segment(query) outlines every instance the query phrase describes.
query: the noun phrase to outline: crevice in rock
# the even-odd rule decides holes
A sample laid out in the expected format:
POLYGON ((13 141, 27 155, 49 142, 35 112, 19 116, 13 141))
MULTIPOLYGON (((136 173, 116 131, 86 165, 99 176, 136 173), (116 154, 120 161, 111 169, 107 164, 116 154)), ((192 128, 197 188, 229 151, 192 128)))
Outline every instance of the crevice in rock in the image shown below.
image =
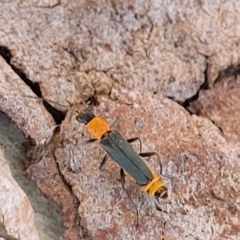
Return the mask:
POLYGON ((214 85, 219 82, 224 78, 229 78, 227 77, 233 76, 238 77, 236 76, 240 74, 240 64, 238 65, 234 67, 235 66, 230 66, 227 68, 219 72, 219 74, 217 78, 214 82, 214 85))
POLYGON ((54 158, 56 165, 56 166, 58 170, 59 176, 61 179, 63 183, 70 193, 74 196, 72 189, 72 187, 65 178, 61 171, 61 169, 57 160, 57 157, 55 155, 55 150, 57 146, 58 145, 54 143, 53 140, 57 142, 59 141, 59 131, 56 131, 54 134, 54 135, 51 141, 52 145, 53 145, 53 149, 51 150, 53 158, 54 158), (57 139, 53 139, 55 138, 57 139))
MULTIPOLYGON (((208 69, 208 63, 204 72, 204 81, 202 85, 199 88, 196 94, 189 98, 184 102, 178 102, 177 100, 177 103, 184 107, 186 111, 187 111, 191 114, 194 114, 199 115, 195 112, 191 112, 193 111, 190 109, 190 103, 196 101, 198 99, 200 91, 209 89, 209 84, 207 75, 208 69)), ((221 76, 226 76, 226 74, 230 74, 228 73, 232 71, 230 70, 225 70, 227 71, 223 71, 223 73, 220 73, 219 76, 216 81, 218 81, 218 78, 221 76)), ((223 134, 223 130, 216 124, 216 122, 209 118, 210 121, 218 128, 221 133, 222 134, 223 134)), ((239 72, 240 70, 240 66, 238 70, 239 72)))
MULTIPOLYGON (((200 91, 209 89, 209 85, 207 75, 208 67, 208 63, 207 66, 204 72, 204 74, 205 78, 203 83, 199 88, 196 94, 191 97, 187 99, 186 100, 185 102, 181 102, 177 101, 177 103, 178 103, 182 106, 189 112, 192 114, 192 113, 188 108, 190 105, 190 103, 195 101, 198 99, 200 91)), ((219 72, 219 74, 215 81, 214 82, 213 86, 214 85, 219 82, 224 78, 229 78, 227 77, 233 76, 238 77, 236 76, 240 74, 240 64, 236 66, 231 66, 219 72)))
MULTIPOLYGON (((30 80, 23 71, 15 66, 11 63, 11 58, 13 57, 11 52, 7 47, 3 46, 0 45, 0 54, 6 61, 11 67, 16 74, 22 79, 25 84, 29 86, 34 93, 40 98, 42 98, 42 94, 41 92, 40 85, 37 83, 30 80)), ((52 116, 57 124, 61 124, 61 123, 65 117, 65 113, 62 112, 55 108, 47 102, 48 101, 43 100, 43 104, 47 110, 52 116)))
MULTIPOLYGON (((204 81, 200 86, 195 95, 194 95, 187 99, 183 102, 175 100, 175 98, 174 97, 166 96, 168 98, 174 101, 183 107, 184 107, 187 112, 192 115, 194 113, 188 108, 190 107, 190 103, 196 101, 198 99, 200 91, 203 90, 205 90, 209 88, 208 78, 207 75, 208 68, 208 64, 207 62, 206 68, 204 72, 204 81)), ((153 92, 153 94, 155 94, 158 92, 153 92)))
POLYGON ((228 113, 233 110, 233 109, 237 111, 238 107, 236 103, 238 99, 237 90, 239 86, 240 64, 234 66, 230 66, 219 72, 217 77, 209 89, 207 74, 208 70, 208 66, 206 67, 205 72, 205 79, 204 83, 200 86, 196 94, 187 100, 183 103, 178 103, 182 106, 191 114, 194 114, 198 116, 204 117, 210 120, 214 126, 218 128, 220 134, 229 140, 234 139, 238 137, 233 130, 237 127, 233 119, 236 118, 237 120, 237 115, 233 115, 229 118, 228 113), (232 130, 232 139, 229 135, 232 130), (228 126, 227 122, 232 125, 233 126, 228 126), (201 90, 203 90, 200 95, 199 94, 201 90))
POLYGON ((209 84, 207 75, 208 67, 208 62, 205 70, 204 73, 204 81, 200 86, 197 92, 196 93, 196 94, 182 102, 177 101, 178 103, 179 104, 185 108, 191 115, 192 113, 188 107, 190 106, 190 103, 196 101, 198 99, 200 91, 203 90, 205 90, 209 88, 209 84))

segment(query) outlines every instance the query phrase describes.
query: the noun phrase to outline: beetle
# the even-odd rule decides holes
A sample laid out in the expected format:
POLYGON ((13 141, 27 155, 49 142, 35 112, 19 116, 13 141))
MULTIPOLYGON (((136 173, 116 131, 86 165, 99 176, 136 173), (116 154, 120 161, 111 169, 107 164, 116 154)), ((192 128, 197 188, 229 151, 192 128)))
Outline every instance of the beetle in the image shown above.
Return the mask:
POLYGON ((125 140, 120 133, 116 130, 111 130, 109 125, 104 119, 100 117, 95 115, 92 107, 87 107, 76 115, 76 120, 86 125, 88 131, 93 138, 89 141, 99 140, 100 145, 105 151, 107 153, 104 157, 100 165, 100 170, 102 169, 107 160, 107 157, 110 156, 121 168, 120 172, 121 178, 121 183, 123 188, 134 205, 137 211, 137 226, 138 224, 138 211, 136 207, 131 198, 127 192, 124 186, 125 182, 125 172, 129 174, 136 182, 141 188, 144 191, 151 195, 153 195, 157 198, 165 198, 169 195, 167 193, 167 189, 164 184, 164 183, 159 175, 155 173, 141 157, 149 157, 157 154, 159 160, 160 166, 160 175, 162 170, 162 167, 159 156, 156 152, 149 152, 141 153, 141 144, 140 138, 133 138, 125 140), (138 154, 133 148, 130 143, 131 143, 137 140, 140 141, 140 153, 138 154))
MULTIPOLYGON (((168 196, 167 189, 164 183, 161 178, 162 169, 162 165, 159 156, 156 152, 149 152, 141 153, 141 141, 138 137, 132 138, 127 140, 123 138, 119 131, 110 129, 110 125, 102 118, 98 116, 95 116, 92 106, 87 106, 80 112, 79 112, 71 108, 67 108, 76 112, 76 119, 77 121, 86 125, 88 131, 93 138, 89 142, 99 140, 100 145, 105 151, 107 153, 104 157, 100 165, 99 169, 102 170, 109 156, 121 167, 120 171, 121 181, 122 186, 128 197, 131 201, 136 209, 137 215, 137 227, 138 225, 138 210, 133 201, 128 193, 125 188, 125 172, 129 174, 136 182, 141 188, 141 189, 149 194, 154 196, 157 198, 165 198, 168 196), (153 169, 151 169, 148 165, 141 157, 150 157, 154 155, 156 155, 158 158, 160 166, 160 172, 159 176, 153 169), (139 140, 140 144, 140 154, 135 151, 130 143, 139 140)), ((41 99, 61 106, 67 107, 63 105, 43 98, 41 99)))

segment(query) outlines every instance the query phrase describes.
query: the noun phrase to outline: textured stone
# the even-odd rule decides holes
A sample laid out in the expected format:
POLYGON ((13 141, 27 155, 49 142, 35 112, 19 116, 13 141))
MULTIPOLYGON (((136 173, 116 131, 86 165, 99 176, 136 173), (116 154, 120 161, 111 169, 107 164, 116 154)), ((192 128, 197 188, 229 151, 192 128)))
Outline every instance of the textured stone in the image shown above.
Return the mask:
POLYGON ((24 133, 26 137, 30 137, 36 144, 42 143, 43 144, 49 142, 52 136, 54 128, 54 121, 50 114, 46 110, 39 99, 34 99, 22 96, 27 96, 25 95, 36 97, 32 92, 30 88, 20 79, 12 69, 5 61, 0 55, 0 69, 1 67, 0 76, 0 110, 6 113, 17 125, 24 133))
MULTIPOLYGON (((159 204, 157 210, 153 199, 142 193, 137 185, 131 181, 127 181, 127 188, 140 210, 140 227, 137 232, 135 228, 135 214, 133 206, 122 190, 118 179, 119 167, 112 161, 108 162, 104 171, 100 172, 98 168, 104 153, 96 141, 92 145, 84 143, 88 136, 85 127, 71 119, 71 110, 61 126, 60 138, 50 140, 49 150, 47 145, 53 134, 54 122, 38 100, 30 99, 22 99, 21 94, 33 95, 7 64, 0 58, 0 109, 8 114, 23 132, 38 144, 28 167, 28 175, 48 197, 58 203, 61 208, 65 230, 63 237, 67 239, 180 239, 239 239, 239 137, 234 128, 238 129, 237 120, 237 107, 233 103, 238 100, 238 84, 233 84, 233 89, 226 89, 233 96, 221 95, 224 88, 217 85, 212 92, 200 93, 200 103, 202 107, 195 106, 199 113, 210 118, 222 128, 224 134, 208 119, 189 114, 186 110, 166 97, 182 102, 196 94, 206 77, 211 88, 215 87, 214 83, 222 69, 239 64, 239 4, 238 0, 222 1, 131 1, 75 1, 33 0, 28 1, 0 2, 0 23, 3 27, 0 31, 0 51, 3 46, 9 49, 12 55, 8 63, 23 71, 32 82, 39 83, 43 97, 68 106, 78 107, 76 104, 94 94, 109 94, 112 88, 112 98, 119 98, 115 101, 102 98, 97 112, 109 121, 120 118, 115 127, 121 131, 124 137, 140 136, 143 142, 143 150, 159 152, 164 166, 164 180, 169 190, 169 198, 159 204), (203 101, 205 95, 214 109, 207 109, 203 101), (232 106, 216 106, 219 102, 223 105, 227 103, 232 106), (116 82, 125 87, 119 90, 116 82), (153 91, 159 96, 152 96, 153 91), (42 153, 45 147, 46 153, 42 153)), ((47 222, 54 231, 58 231, 48 218, 47 222)), ((153 158, 150 164, 158 170, 156 162, 153 158)))
MULTIPOLYGON (((102 159, 104 152, 97 142, 90 144, 85 141, 89 139, 85 126, 67 118, 62 127, 60 141, 55 151, 55 156, 65 180, 72 188, 74 194, 79 200, 79 208, 80 224, 88 230, 88 234, 95 239, 112 237, 114 239, 160 239, 164 233, 166 239, 179 239, 180 232, 183 239, 227 239, 234 238, 239 230, 239 220, 240 214, 238 205, 239 191, 240 187, 238 178, 239 158, 240 149, 226 141, 222 136, 220 131, 209 120, 189 114, 187 111, 172 101, 159 96, 152 96, 147 93, 129 92, 128 90, 113 88, 112 93, 113 98, 119 98, 115 102, 108 100, 102 101, 96 112, 110 121, 117 117, 119 121, 115 127, 122 133, 124 137, 129 138, 137 136, 141 138, 143 145, 143 151, 157 151, 160 155, 164 168, 164 179, 169 192, 169 199, 158 202, 158 211, 155 206, 154 199, 142 193, 137 185, 133 182, 127 180, 127 188, 136 204, 140 209, 140 227, 137 232, 134 226, 136 218, 133 206, 122 189, 118 180, 119 176, 119 168, 113 161, 109 161, 102 173, 98 168, 102 159), (223 225, 222 215, 225 216, 223 225)), ((158 170, 157 160, 152 159, 151 164, 158 170)))
MULTIPOLYGON (((59 209, 56 204, 52 201, 43 196, 43 194, 37 189, 35 184, 30 180, 26 176, 26 162, 28 162, 26 156, 26 148, 29 142, 24 136, 23 132, 20 131, 17 127, 6 114, 0 112, 0 144, 5 145, 4 158, 11 171, 12 176, 27 196, 28 200, 29 200, 34 211, 34 222, 39 234, 40 238, 45 240, 60 239, 63 233, 63 226, 62 222, 61 213, 59 209)), ((7 199, 7 194, 5 197, 4 193, 0 196, 7 199)), ((31 160, 30 163, 35 164, 31 160)), ((38 156, 41 154, 38 152, 38 156)), ((25 226, 27 229, 28 225, 25 226)), ((31 240, 31 235, 29 237, 31 240)), ((21 224, 21 221, 18 222, 21 224)), ((36 158, 36 154, 34 157, 36 158)))
MULTIPOLYGON (((63 239, 73 240, 79 239, 79 218, 76 212, 77 206, 78 206, 78 202, 75 198, 71 193, 70 189, 66 186, 62 180, 61 175, 60 175, 53 156, 51 157, 45 156, 43 155, 40 161, 34 164, 32 164, 28 167, 27 172, 28 176, 37 186, 44 194, 47 198, 52 200, 57 203, 61 210, 62 214, 62 218, 65 231, 64 230, 63 239)), ((46 149, 45 153, 49 152, 46 149)))
POLYGON ((28 199, 26 195, 19 186, 14 179, 12 175, 8 165, 4 157, 4 149, 2 145, 0 147, 0 167, 1 171, 0 180, 0 222, 1 228, 1 236, 7 239, 36 240, 40 239, 37 231, 34 225, 33 210, 28 199), (2 231, 2 227, 6 231, 2 231), (5 232, 6 235, 2 235, 5 232))
MULTIPOLYGON (((74 82, 80 82, 94 89, 91 77, 85 81, 80 73, 89 74, 100 72, 111 80, 116 81, 131 89, 147 90, 160 93, 180 101, 184 101, 194 95, 204 81, 204 73, 206 69, 210 85, 216 80, 219 71, 231 65, 235 67, 239 62, 239 25, 239 1, 233 0, 223 3, 219 1, 212 2, 204 1, 199 2, 187 0, 178 2, 160 1, 151 1, 124 2, 114 1, 110 4, 104 1, 63 1, 59 4, 55 1, 30 1, 26 2, 18 1, 12 3, 0 2, 1 25, 6 27, 0 31, 0 45, 6 46, 11 50, 13 57, 10 62, 24 71, 29 79, 40 84, 44 96, 60 103, 65 104, 74 103, 79 97, 74 82)), ((101 88, 102 79, 96 76, 98 81, 99 89, 101 88)), ((107 88, 104 83, 102 89, 107 88)))
POLYGON ((204 90, 200 91, 199 96, 197 100, 190 104, 189 110, 196 114, 200 116, 205 117, 213 121, 222 131, 223 136, 234 144, 240 142, 240 127, 239 123, 240 103, 240 80, 239 76, 232 76, 228 77, 224 77, 216 83, 212 89, 204 90))

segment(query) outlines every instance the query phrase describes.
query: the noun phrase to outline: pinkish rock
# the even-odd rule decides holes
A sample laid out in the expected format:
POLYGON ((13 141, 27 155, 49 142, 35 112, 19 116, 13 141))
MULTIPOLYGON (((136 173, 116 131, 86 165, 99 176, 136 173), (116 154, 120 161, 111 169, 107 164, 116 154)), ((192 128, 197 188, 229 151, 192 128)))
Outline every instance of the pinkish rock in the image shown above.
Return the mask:
POLYGON ((193 113, 211 120, 220 128, 221 128, 223 136, 234 144, 240 141, 240 127, 239 123, 240 101, 240 81, 239 76, 231 76, 229 77, 225 77, 216 83, 213 88, 206 90, 201 90, 199 94, 199 98, 195 101, 191 103, 189 108, 193 113))
POLYGON ((29 201, 26 195, 16 182, 13 177, 6 161, 4 158, 4 147, 0 145, 0 172, 1 170, 0 179, 0 222, 4 231, 1 231, 1 236, 7 239, 33 240, 40 239, 37 231, 34 225, 34 221, 33 210, 29 201))
POLYGON ((34 99, 27 97, 21 97, 26 95, 36 97, 32 92, 30 88, 20 79, 12 69, 5 61, 1 56, 0 58, 0 69, 1 67, 0 76, 0 110, 6 113, 16 124, 24 133, 26 137, 30 137, 36 144, 44 143, 48 143, 52 136, 55 124, 53 119, 43 106, 40 99, 34 99))
MULTIPOLYGON (((100 172, 98 168, 102 159, 104 152, 96 141, 90 145, 85 142, 90 138, 85 127, 74 120, 64 123, 61 130, 61 138, 55 151, 55 155, 59 168, 65 179, 72 189, 79 202, 79 207, 78 211, 81 224, 93 238, 134 239, 160 239, 164 233, 166 239, 179 239, 180 234, 184 239, 193 239, 197 237, 201 239, 208 239, 222 236, 218 239, 225 239, 235 235, 239 225, 235 221, 240 215, 237 204, 239 185, 238 181, 239 155, 240 149, 228 143, 222 136, 220 132, 209 120, 191 115, 184 109, 172 101, 159 96, 152 96, 147 93, 114 88, 112 92, 113 97, 118 97, 117 101, 106 100, 101 103, 97 110, 98 114, 110 121, 117 117, 119 121, 115 128, 121 131, 124 137, 129 138, 139 135, 143 144, 143 151, 157 151, 160 155, 164 168, 164 179, 170 195, 167 200, 160 201, 156 209, 153 198, 141 192, 140 188, 132 181, 127 181, 127 188, 136 204, 140 209, 140 227, 137 232, 135 228, 136 218, 133 206, 122 189, 118 180, 119 176, 119 168, 112 160, 107 163, 104 171, 100 172), (224 213, 225 219, 223 224, 222 217, 224 213), (210 221, 212 227, 207 227, 210 221)), ((158 170, 157 161, 153 159, 151 164, 158 170)))

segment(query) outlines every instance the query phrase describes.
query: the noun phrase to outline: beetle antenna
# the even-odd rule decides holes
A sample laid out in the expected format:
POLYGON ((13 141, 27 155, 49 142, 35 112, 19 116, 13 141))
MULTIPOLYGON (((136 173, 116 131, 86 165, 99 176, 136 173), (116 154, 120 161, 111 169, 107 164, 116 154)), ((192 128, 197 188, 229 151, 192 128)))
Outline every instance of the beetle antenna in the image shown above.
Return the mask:
POLYGON ((33 96, 25 95, 20 95, 23 97, 36 99, 40 99, 40 100, 44 101, 57 105, 65 108, 69 110, 73 111, 77 113, 80 113, 75 109, 62 104, 56 102, 45 98, 33 96))

